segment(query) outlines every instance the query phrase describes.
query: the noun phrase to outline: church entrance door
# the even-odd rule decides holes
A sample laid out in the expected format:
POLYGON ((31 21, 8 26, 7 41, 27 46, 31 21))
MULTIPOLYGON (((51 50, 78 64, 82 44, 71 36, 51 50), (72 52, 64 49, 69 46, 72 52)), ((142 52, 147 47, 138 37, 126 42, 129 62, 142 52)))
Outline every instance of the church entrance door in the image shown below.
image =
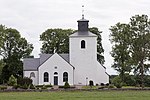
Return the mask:
POLYGON ((54 85, 58 85, 58 76, 54 76, 54 85))

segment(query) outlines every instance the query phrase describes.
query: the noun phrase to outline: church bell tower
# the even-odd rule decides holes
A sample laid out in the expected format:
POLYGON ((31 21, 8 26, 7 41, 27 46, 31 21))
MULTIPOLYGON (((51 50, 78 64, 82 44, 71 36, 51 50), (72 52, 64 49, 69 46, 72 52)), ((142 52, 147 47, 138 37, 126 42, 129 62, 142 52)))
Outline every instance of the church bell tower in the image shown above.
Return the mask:
POLYGON ((89 27, 88 23, 89 25, 89 20, 86 20, 83 15, 82 17, 83 18, 77 21, 78 23, 78 31, 71 35, 70 34, 69 41, 69 50, 70 60, 70 64, 72 64, 75 68, 75 84, 80 85, 84 85, 86 84, 84 80, 87 78, 85 77, 89 77, 89 73, 87 72, 90 72, 93 65, 91 64, 96 61, 97 61, 97 36, 94 34, 90 32, 89 33, 89 29, 88 25, 89 27))

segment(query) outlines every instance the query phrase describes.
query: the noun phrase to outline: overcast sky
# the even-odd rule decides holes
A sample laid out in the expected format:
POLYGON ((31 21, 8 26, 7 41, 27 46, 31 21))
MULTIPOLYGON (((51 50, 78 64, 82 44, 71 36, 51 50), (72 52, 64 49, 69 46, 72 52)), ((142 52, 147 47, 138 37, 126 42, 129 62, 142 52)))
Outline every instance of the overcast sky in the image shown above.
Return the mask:
POLYGON ((105 52, 105 61, 106 59, 105 65, 109 74, 114 74, 116 73, 111 67, 112 62, 113 64, 113 60, 110 55, 111 48, 111 44, 109 40, 109 35, 110 33, 109 28, 114 25, 118 22, 124 23, 128 23, 131 17, 137 14, 142 15, 140 14, 145 14, 149 16, 150 18, 150 0, 0 0, 0 24, 2 24, 6 26, 7 27, 15 28, 16 29, 21 33, 22 37, 25 37, 28 41, 34 45, 34 49, 32 54, 36 57, 37 57, 40 52, 41 44, 41 42, 39 42, 39 37, 42 32, 49 28, 64 28, 69 29, 67 28, 77 29, 77 24, 76 20, 81 19, 82 8, 82 4, 86 5, 85 6, 85 18, 89 20, 90 21, 89 25, 91 26, 89 27, 98 27, 100 31, 103 31, 102 36, 103 48, 104 46, 105 52))

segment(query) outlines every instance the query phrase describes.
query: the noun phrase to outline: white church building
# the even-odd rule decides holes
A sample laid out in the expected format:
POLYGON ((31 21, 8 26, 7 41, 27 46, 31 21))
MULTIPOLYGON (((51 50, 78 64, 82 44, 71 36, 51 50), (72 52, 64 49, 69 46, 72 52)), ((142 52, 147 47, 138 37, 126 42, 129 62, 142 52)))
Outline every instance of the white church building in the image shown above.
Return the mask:
POLYGON ((40 58, 25 58, 23 61, 23 69, 24 77, 28 77, 32 79, 34 85, 46 85, 50 84, 55 85, 63 85, 66 81, 71 85, 88 85, 89 81, 93 81, 94 85, 104 83, 104 84, 109 83, 109 76, 106 72, 106 68, 100 64, 97 60, 97 36, 94 34, 88 31, 88 23, 89 21, 83 18, 82 19, 77 21, 78 23, 78 31, 73 34, 69 36, 69 54, 56 54, 58 53, 50 54, 40 54, 40 58))

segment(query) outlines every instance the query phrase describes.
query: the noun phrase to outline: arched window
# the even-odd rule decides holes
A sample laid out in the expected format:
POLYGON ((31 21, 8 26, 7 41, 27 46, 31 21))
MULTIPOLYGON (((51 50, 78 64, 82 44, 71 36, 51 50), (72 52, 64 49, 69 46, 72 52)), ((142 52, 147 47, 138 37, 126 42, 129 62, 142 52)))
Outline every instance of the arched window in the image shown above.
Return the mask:
POLYGON ((84 49, 85 47, 85 41, 83 39, 81 42, 81 49, 84 49))
POLYGON ((30 78, 33 77, 35 78, 35 73, 33 72, 30 73, 30 78))
POLYGON ((44 74, 44 82, 49 82, 49 75, 46 71, 44 74))
POLYGON ((58 75, 58 73, 56 72, 54 72, 54 75, 58 75))
POLYGON ((68 74, 69 73, 65 72, 63 74, 63 82, 68 82, 68 74))

